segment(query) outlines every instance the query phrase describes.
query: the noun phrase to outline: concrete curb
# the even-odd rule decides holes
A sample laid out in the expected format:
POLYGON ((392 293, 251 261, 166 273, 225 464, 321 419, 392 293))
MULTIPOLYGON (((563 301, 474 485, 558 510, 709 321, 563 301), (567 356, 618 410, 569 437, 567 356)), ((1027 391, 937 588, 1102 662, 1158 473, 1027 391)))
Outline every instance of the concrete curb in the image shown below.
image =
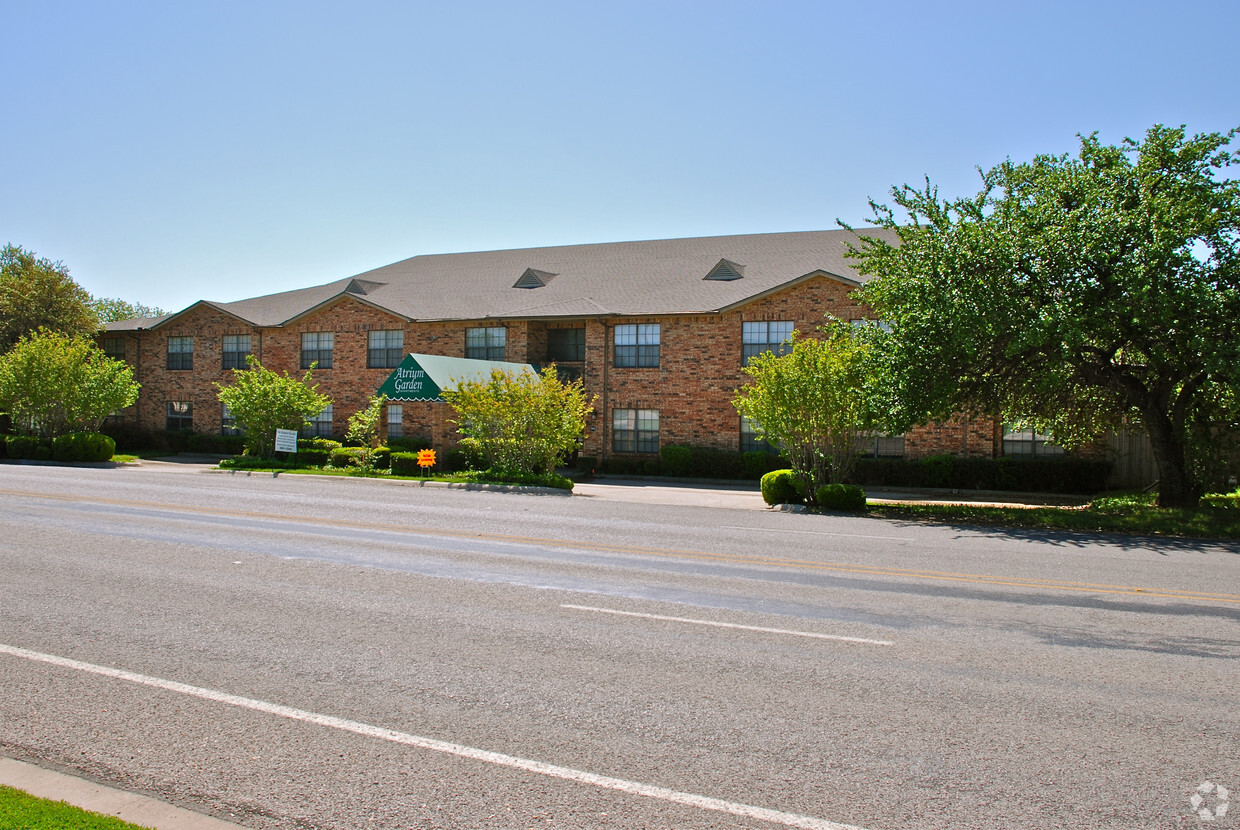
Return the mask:
MULTIPOLYGON (((529 485, 508 485, 473 482, 449 482, 430 480, 408 479, 396 479, 376 477, 318 476, 317 477, 372 482, 395 486, 423 487, 436 488, 559 496, 573 496, 572 491, 549 487, 529 485)), ((260 471, 223 469, 212 467, 203 472, 214 474, 223 474, 248 477, 254 476, 278 478, 285 471, 260 471)), ((296 476, 313 477, 314 473, 300 473, 296 476)))
POLYGON ((5 757, 0 757, 0 784, 23 791, 37 797, 55 801, 61 801, 86 810, 115 817, 130 823, 159 830, 241 830, 242 826, 173 806, 149 797, 123 791, 87 780, 5 757))

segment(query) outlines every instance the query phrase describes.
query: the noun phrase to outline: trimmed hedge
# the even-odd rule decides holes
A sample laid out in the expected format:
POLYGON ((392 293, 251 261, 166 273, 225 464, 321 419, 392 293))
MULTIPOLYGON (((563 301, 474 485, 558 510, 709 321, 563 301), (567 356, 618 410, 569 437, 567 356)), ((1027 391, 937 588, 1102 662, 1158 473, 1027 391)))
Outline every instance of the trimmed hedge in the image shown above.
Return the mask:
POLYGON ((855 485, 841 484, 827 484, 819 488, 814 496, 818 508, 851 512, 862 512, 866 510, 866 496, 863 489, 855 485))
POLYGON ((390 468, 393 475, 406 476, 416 476, 422 474, 422 469, 418 464, 418 454, 415 452, 409 452, 397 451, 390 454, 390 468))
POLYGON ((1073 457, 1050 459, 1029 459, 1002 457, 997 459, 956 457, 949 455, 940 455, 918 460, 892 458, 859 459, 849 481, 867 487, 906 487, 963 489, 1072 494, 1092 494, 1105 490, 1112 464, 1104 460, 1073 457))
POLYGON ((110 460, 114 454, 116 446, 114 439, 101 433, 77 432, 55 438, 52 444, 52 456, 54 460, 64 462, 100 462, 110 460))
MULTIPOLYGON (((39 439, 30 436, 8 435, 5 440, 7 457, 15 459, 24 459, 35 460, 40 458, 40 451, 41 447, 39 439)), ((44 460, 51 458, 50 446, 45 446, 47 453, 44 460)))
POLYGON ((343 468, 360 466, 361 460, 364 453, 364 449, 359 447, 342 447, 330 451, 330 466, 338 468, 343 468))
POLYGON ((299 445, 299 450, 295 457, 296 463, 300 466, 305 466, 322 467, 328 465, 331 459, 330 451, 326 449, 308 447, 303 450, 299 445))
MULTIPOLYGON (((762 452, 740 452, 688 445, 666 445, 660 449, 660 460, 663 475, 674 477, 758 480, 766 473, 779 468, 784 462, 779 456, 762 452)), ((620 459, 609 459, 609 463, 620 459)))
POLYGON ((764 500, 768 505, 801 503, 803 501, 798 473, 790 469, 782 469, 769 472, 761 477, 760 484, 760 489, 764 500))

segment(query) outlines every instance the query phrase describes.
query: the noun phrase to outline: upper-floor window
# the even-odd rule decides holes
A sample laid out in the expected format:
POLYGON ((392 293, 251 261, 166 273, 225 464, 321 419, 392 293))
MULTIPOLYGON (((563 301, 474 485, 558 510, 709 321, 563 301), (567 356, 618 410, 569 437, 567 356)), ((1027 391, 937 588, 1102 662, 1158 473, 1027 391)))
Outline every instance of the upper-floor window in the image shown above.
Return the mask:
POLYGON ((125 360, 126 356, 126 346, 125 339, 121 337, 106 337, 100 339, 100 345, 105 354, 110 358, 118 360, 125 360))
POLYGON ((501 361, 505 360, 506 348, 506 327, 472 327, 466 329, 465 357, 479 359, 501 361))
POLYGON ((792 321, 756 321, 758 322, 742 322, 743 365, 748 365, 752 357, 769 351, 779 355, 787 354, 790 349, 789 341, 792 335, 794 325, 792 321))
POLYGON ((552 362, 579 362, 585 360, 585 328, 570 328, 568 329, 548 329, 547 334, 547 361, 552 362))
POLYGON ((614 326, 615 367, 658 367, 660 362, 660 324, 627 324, 614 326))
POLYGON ((368 368, 395 368, 399 366, 404 356, 404 330, 381 330, 368 332, 368 368))
POLYGON ((301 335, 300 369, 310 369, 313 364, 317 364, 316 368, 323 369, 332 369, 334 342, 334 332, 308 332, 301 335))
POLYGON ((193 352, 194 338, 190 336, 174 336, 167 339, 167 370, 188 370, 193 368, 193 352))
POLYGON ((244 369, 249 368, 246 359, 251 353, 251 335, 223 335, 223 369, 244 369))

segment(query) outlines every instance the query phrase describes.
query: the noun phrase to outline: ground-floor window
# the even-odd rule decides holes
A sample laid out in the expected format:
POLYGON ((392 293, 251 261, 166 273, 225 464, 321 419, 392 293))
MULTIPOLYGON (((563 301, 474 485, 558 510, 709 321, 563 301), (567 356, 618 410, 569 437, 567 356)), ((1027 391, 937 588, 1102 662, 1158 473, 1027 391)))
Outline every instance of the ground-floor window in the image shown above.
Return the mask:
POLYGON ((221 404, 222 408, 221 417, 221 435, 228 436, 242 435, 241 430, 237 428, 235 418, 232 414, 227 404, 221 404))
POLYGON ((657 453, 659 449, 659 411, 651 409, 614 409, 613 414, 613 450, 618 453, 657 453))
POLYGON ((902 433, 898 435, 872 435, 859 438, 856 444, 858 453, 861 457, 880 458, 884 457, 893 458, 900 458, 905 456, 905 437, 902 433))
POLYGON ((332 433, 333 406, 329 404, 323 411, 311 419, 307 427, 303 429, 303 434, 308 436, 319 437, 330 437, 332 433))
POLYGON ((400 404, 387 404, 387 436, 390 438, 397 438, 402 436, 403 432, 403 406, 400 404))
POLYGON ((1022 425, 1005 425, 1003 439, 1003 455, 1018 457, 1058 457, 1063 455, 1065 451, 1062 447, 1054 443, 1050 436, 1038 433, 1022 425))
POLYGON ((762 452, 774 454, 778 454, 778 449, 768 441, 759 437, 752 421, 742 416, 740 428, 740 451, 745 452, 762 452))
POLYGON ((193 406, 191 401, 169 401, 167 405, 166 420, 166 429, 170 431, 193 430, 193 406))

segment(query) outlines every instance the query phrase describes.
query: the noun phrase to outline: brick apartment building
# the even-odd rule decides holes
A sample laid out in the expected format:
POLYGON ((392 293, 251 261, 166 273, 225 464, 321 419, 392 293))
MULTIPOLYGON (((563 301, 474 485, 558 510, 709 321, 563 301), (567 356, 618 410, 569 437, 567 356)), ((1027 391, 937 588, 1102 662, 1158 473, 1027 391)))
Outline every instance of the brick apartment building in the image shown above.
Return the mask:
MULTIPOLYGON (((333 402, 310 431, 341 436, 351 415, 361 409, 408 352, 542 365, 552 362, 599 397, 582 454, 596 457, 649 456, 666 444, 690 444, 734 451, 758 446, 730 402, 747 378, 741 369, 749 354, 779 347, 793 329, 812 335, 827 313, 844 320, 866 319, 869 313, 849 296, 864 280, 844 256, 852 233, 840 230, 630 242, 419 256, 328 284, 233 302, 201 301, 168 316, 110 323, 100 342, 108 352, 131 363, 142 386, 139 400, 123 417, 141 428, 228 432, 232 426, 215 390, 253 353, 267 368, 297 374, 317 361, 314 379, 333 402)), ((919 457, 940 453, 992 457, 1004 451, 1000 427, 994 420, 960 418, 875 442, 879 454, 919 457)), ((441 447, 453 442, 445 403, 391 403, 386 414, 389 435, 426 436, 441 447)))

